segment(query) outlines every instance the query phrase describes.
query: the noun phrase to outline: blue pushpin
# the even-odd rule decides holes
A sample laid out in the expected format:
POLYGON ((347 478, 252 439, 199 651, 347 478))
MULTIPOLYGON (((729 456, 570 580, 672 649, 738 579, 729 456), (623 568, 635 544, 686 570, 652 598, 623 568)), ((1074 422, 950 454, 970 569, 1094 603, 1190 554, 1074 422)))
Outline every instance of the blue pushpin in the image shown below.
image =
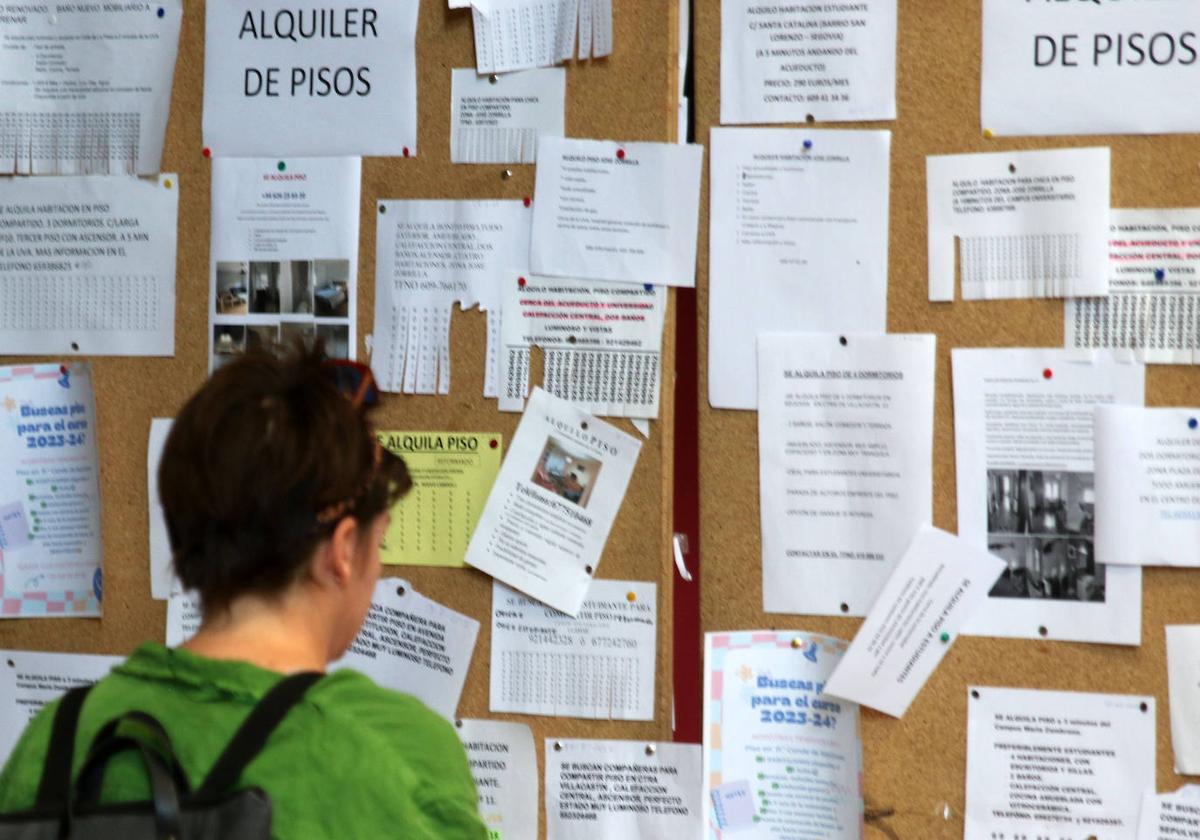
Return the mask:
POLYGON ((645 291, 650 292, 653 290, 653 284, 647 283, 644 286, 645 291))
POLYGON ((165 17, 165 10, 162 6, 157 9, 157 15, 160 19, 161 18, 165 17))
POLYGON ((1190 429, 1195 430, 1200 426, 1200 422, 1196 418, 1192 418, 1188 420, 1188 425, 1190 429))
POLYGON ((1163 282, 1165 278, 1166 273, 1164 269, 1159 268, 1154 270, 1154 277, 1157 282, 1163 282))
POLYGON ((813 142, 810 138, 803 141, 803 148, 806 150, 811 150, 813 147, 813 142))

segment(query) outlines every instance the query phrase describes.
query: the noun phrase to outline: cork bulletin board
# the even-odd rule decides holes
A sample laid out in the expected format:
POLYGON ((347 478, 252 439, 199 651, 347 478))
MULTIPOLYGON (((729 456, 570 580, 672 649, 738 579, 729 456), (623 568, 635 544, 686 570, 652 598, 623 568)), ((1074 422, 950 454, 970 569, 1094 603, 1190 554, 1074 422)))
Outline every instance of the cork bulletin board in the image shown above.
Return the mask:
MULTIPOLYGON (((1200 143, 1195 136, 983 138, 980 125, 981 4, 978 0, 899 0, 897 121, 820 127, 885 128, 892 130, 888 330, 895 333, 936 333, 938 341, 934 482, 934 525, 956 531, 955 461, 950 352, 954 347, 1062 347, 1063 302, 1047 300, 985 301, 929 304, 927 281, 925 167, 926 155, 1089 146, 1112 147, 1113 207, 1200 207, 1200 143)), ((1149 694, 1157 696, 1157 789, 1173 790, 1185 781, 1173 773, 1168 714, 1164 624, 1200 622, 1200 575, 1178 570, 1145 570, 1141 648, 960 637, 902 721, 865 709, 862 714, 864 789, 868 816, 866 836, 926 840, 962 837, 966 758, 967 684, 1080 691, 1149 694), (873 821, 872 812, 892 813, 873 821)), ((699 256, 701 551, 704 561, 701 618, 703 630, 798 629, 852 639, 861 619, 769 615, 762 613, 757 428, 755 412, 716 411, 707 406, 707 225, 702 223, 699 256)), ((710 128, 719 124, 720 2, 697 0, 695 12, 696 141, 707 145, 710 128)), ((1195 406, 1200 398, 1200 367, 1147 367, 1147 406, 1195 406)), ((707 181, 702 215, 707 219, 707 181)))
MULTIPOLYGON (((150 599, 146 453, 151 417, 171 417, 206 376, 209 291, 210 161, 201 154, 201 118, 205 7, 203 0, 186 0, 162 171, 177 173, 180 187, 175 356, 168 358, 92 358, 98 418, 104 558, 104 619, 0 621, 0 648, 127 655, 142 640, 164 638, 165 603, 150 599)), ((422 0, 417 37, 419 155, 412 158, 369 158, 363 163, 358 299, 358 336, 372 333, 376 202, 382 199, 519 199, 533 194, 534 166, 452 165, 449 158, 450 69, 475 66, 471 12, 447 9, 444 0, 422 0)), ((674 305, 671 301, 664 336, 662 410, 643 448, 626 498, 596 574, 602 578, 653 581, 658 584, 658 639, 655 719, 651 722, 608 722, 509 715, 494 717, 525 722, 532 727, 540 763, 545 737, 669 740, 671 736, 671 459, 674 305)), ((614 54, 609 58, 567 64, 567 136, 673 142, 676 132, 678 26, 677 0, 614 0, 614 54)), ((385 396, 377 415, 378 428, 499 432, 510 442, 520 415, 498 413, 495 402, 482 398, 486 328, 483 313, 455 311, 452 320, 452 393, 442 397, 385 396)), ((475 570, 395 567, 385 573, 405 576, 418 591, 481 622, 481 631, 458 711, 464 717, 488 717, 491 578, 475 570)), ((536 350, 531 382, 541 382, 540 352, 536 350)), ((26 363, 30 357, 0 358, 0 364, 26 363)), ((614 421, 627 432, 638 435, 628 421, 614 421)), ((360 340, 358 359, 368 358, 360 340)))

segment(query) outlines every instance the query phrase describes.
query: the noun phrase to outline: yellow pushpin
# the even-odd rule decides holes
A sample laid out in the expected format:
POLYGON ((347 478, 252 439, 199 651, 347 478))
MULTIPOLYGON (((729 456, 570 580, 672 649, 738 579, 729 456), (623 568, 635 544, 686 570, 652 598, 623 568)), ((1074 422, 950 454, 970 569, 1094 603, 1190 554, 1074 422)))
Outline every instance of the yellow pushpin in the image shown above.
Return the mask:
POLYGON ((993 139, 994 135, 993 131, 990 129, 983 129, 983 137, 986 139, 993 139))
POLYGON ((637 599, 637 594, 633 591, 629 591, 627 594, 627 602, 634 603, 637 599))
POLYGON ((166 189, 171 189, 173 186, 173 181, 169 178, 164 180, 163 184, 166 189))
POLYGON ((802 647, 803 643, 801 639, 797 637, 792 639, 791 644, 791 648, 798 649, 802 647))

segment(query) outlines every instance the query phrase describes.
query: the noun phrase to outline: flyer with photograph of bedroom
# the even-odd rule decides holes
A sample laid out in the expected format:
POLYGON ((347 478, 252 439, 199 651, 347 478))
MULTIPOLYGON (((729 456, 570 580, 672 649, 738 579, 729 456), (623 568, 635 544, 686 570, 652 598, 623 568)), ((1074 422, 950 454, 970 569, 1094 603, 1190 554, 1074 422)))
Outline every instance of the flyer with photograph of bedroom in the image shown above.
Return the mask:
POLYGON ((620 508, 641 447, 640 441, 540 388, 535 388, 468 548, 466 562, 514 588, 562 612, 575 616, 583 603, 617 513, 620 508))

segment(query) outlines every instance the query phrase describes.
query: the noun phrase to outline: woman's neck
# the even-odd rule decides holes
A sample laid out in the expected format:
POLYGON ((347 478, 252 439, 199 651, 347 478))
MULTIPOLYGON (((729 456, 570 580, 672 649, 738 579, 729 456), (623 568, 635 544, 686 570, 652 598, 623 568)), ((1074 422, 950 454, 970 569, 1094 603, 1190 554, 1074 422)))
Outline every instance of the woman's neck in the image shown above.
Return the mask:
POLYGON ((207 611, 200 630, 181 647, 191 652, 212 659, 245 661, 268 670, 286 673, 305 671, 323 671, 329 660, 329 643, 321 628, 325 625, 319 618, 320 611, 304 608, 286 599, 271 601, 246 595, 223 610, 207 611))

